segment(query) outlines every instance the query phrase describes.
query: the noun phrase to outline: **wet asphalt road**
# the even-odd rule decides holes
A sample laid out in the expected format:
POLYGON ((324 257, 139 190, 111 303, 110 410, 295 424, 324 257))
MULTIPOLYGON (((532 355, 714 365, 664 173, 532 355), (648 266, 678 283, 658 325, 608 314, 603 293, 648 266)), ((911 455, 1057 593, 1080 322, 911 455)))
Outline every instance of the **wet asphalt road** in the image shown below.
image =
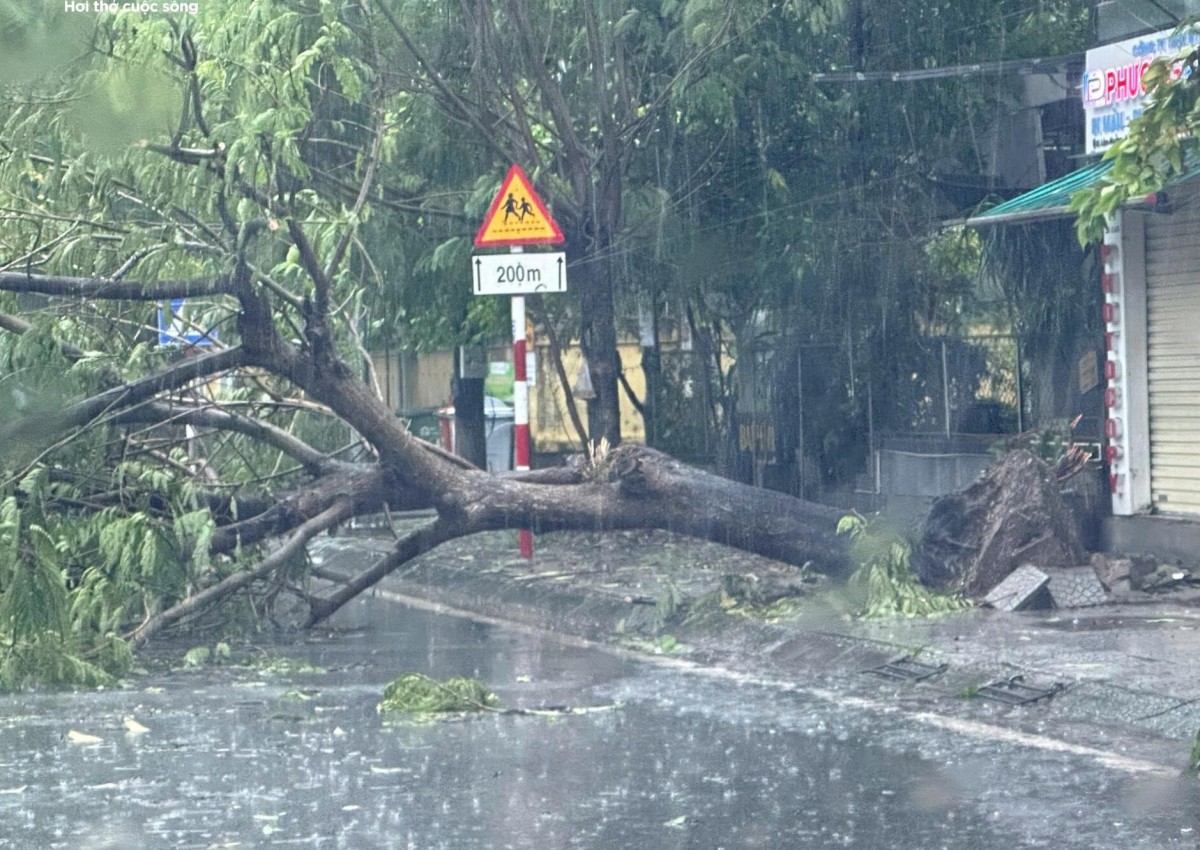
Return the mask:
POLYGON ((129 691, 0 696, 0 848, 215 848, 258 847, 371 848, 829 848, 1164 848, 1200 846, 1200 796, 1196 782, 989 733, 987 728, 947 726, 863 700, 842 701, 834 694, 713 677, 564 644, 537 636, 364 599, 344 622, 351 628, 327 640, 264 648, 260 660, 283 656, 310 660, 326 672, 234 667, 177 672, 136 679, 129 691), (480 677, 512 707, 621 705, 613 710, 555 718, 502 715, 428 724, 384 724, 374 709, 385 682, 408 671, 480 677), (134 736, 122 724, 130 715, 150 730, 134 736), (100 742, 75 743, 71 730, 95 736, 100 742))

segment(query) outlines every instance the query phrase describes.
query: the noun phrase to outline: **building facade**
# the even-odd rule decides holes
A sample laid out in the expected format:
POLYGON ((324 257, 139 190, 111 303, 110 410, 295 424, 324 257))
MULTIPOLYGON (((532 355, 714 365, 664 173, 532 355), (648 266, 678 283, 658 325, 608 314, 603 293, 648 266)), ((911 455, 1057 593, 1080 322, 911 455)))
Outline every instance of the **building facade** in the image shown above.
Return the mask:
MULTIPOLYGON (((1102 292, 1104 421, 1103 462, 1112 515, 1103 522, 1102 544, 1118 551, 1145 551, 1194 560, 1200 549, 1200 239, 1200 168, 1196 168, 1157 194, 1121 209, 1111 220, 1099 252, 1099 286, 1102 292)), ((1079 89, 1084 108, 1086 150, 1093 162, 1065 177, 995 207, 969 220, 975 226, 1001 226, 1069 216, 1070 195, 1103 180, 1109 164, 1094 160, 1126 132, 1128 122, 1140 112, 1144 94, 1140 78, 1151 61, 1200 46, 1200 32, 1171 28, 1137 34, 1122 31, 1118 21, 1139 20, 1126 3, 1111 5, 1108 23, 1100 29, 1115 40, 1089 51, 1079 89)))

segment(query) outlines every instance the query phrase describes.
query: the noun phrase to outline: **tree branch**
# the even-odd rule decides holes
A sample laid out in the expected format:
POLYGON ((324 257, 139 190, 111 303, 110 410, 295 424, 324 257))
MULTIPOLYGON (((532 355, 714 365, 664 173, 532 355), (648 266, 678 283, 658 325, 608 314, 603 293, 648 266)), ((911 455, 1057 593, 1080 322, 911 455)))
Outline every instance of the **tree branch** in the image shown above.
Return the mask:
POLYGON ((494 142, 494 132, 479 119, 477 110, 464 103, 460 97, 446 85, 441 75, 433 68, 413 41, 405 28, 401 26, 386 3, 380 3, 375 7, 380 11, 414 58, 426 77, 447 103, 452 104, 458 110, 459 114, 473 126, 480 140, 502 158, 507 158, 508 152, 494 142))
POLYGON ((264 420, 251 418, 215 406, 191 407, 177 404, 153 403, 123 413, 116 418, 116 422, 160 425, 181 424, 213 428, 242 434, 258 440, 277 449, 301 463, 307 473, 315 476, 331 474, 340 466, 338 462, 282 429, 264 420))
POLYGON ((441 520, 435 521, 409 534, 397 541, 388 555, 370 568, 357 575, 328 597, 312 597, 308 599, 310 613, 302 628, 308 629, 326 619, 359 594, 381 581, 401 566, 456 535, 450 525, 441 520))
POLYGON ((216 148, 183 148, 171 145, 163 145, 148 143, 140 145, 150 151, 164 156, 175 162, 188 165, 196 165, 215 161, 221 152, 216 148))
MULTIPOLYGON (((621 135, 626 144, 632 144, 637 135, 665 106, 676 89, 688 79, 693 69, 718 50, 732 42, 733 38, 727 36, 731 25, 735 6, 730 5, 724 21, 720 27, 716 29, 709 41, 684 61, 654 100, 642 112, 641 117, 624 126, 621 135)), ((759 23, 766 17, 767 12, 758 18, 759 23)))
POLYGON ((335 414, 348 422, 381 453, 381 462, 390 467, 404 483, 430 500, 440 493, 464 486, 463 471, 460 461, 452 464, 428 449, 428 444, 414 436, 401 426, 394 412, 331 350, 327 362, 318 366, 309 353, 275 338, 264 348, 261 339, 251 348, 248 340, 249 364, 260 366, 292 382, 313 398, 327 405, 335 414))
MULTIPOLYGON (((586 148, 575 131, 571 113, 561 88, 548 72, 546 64, 540 61, 532 61, 529 66, 538 91, 543 97, 557 132, 563 143, 564 153, 569 163, 568 172, 574 179, 575 203, 586 211, 589 186, 583 181, 590 180, 591 162, 586 148)), ((509 9, 518 34, 528 55, 536 57, 538 52, 534 43, 531 25, 525 0, 509 0, 509 9)))
POLYGON ((21 318, 7 313, 0 313, 0 328, 9 332, 20 335, 32 330, 33 325, 21 318))
POLYGON ((353 501, 347 497, 340 497, 326 510, 299 526, 286 542, 251 569, 237 572, 214 585, 188 597, 179 603, 149 618, 128 636, 134 648, 141 647, 152 636, 182 619, 217 603, 254 581, 264 578, 298 554, 313 537, 348 518, 353 512, 353 501))
POLYGON ((359 465, 341 464, 335 472, 279 497, 265 510, 216 529, 210 543, 210 554, 224 554, 232 552, 239 546, 248 546, 274 536, 288 533, 314 516, 326 511, 340 498, 350 498, 353 506, 352 515, 380 510, 390 497, 395 509, 402 510, 431 507, 430 501, 413 498, 411 504, 403 501, 404 495, 398 492, 388 493, 386 472, 377 465, 359 465))
POLYGON ((289 234, 297 248, 301 262, 314 285, 314 297, 311 315, 307 317, 310 323, 323 325, 329 315, 331 283, 321 266, 316 253, 299 222, 293 217, 288 217, 287 222, 289 234))
MULTIPOLYGON (((350 214, 350 220, 345 231, 340 238, 326 267, 325 278, 329 280, 333 279, 347 251, 358 226, 359 217, 373 190, 376 172, 381 158, 384 134, 386 130, 385 110, 377 102, 374 112, 374 134, 363 177, 358 193, 350 214)), ((378 68, 381 64, 377 56, 373 56, 374 66, 378 68)), ((376 85, 376 96, 381 95, 376 85)))
POLYGON ((638 413, 643 416, 645 415, 645 406, 643 401, 638 398, 635 392, 623 370, 618 373, 618 380, 625 392, 630 402, 638 413))
POLYGON ((43 446, 51 443, 67 430, 83 426, 105 414, 118 412, 146 402, 160 393, 180 388, 200 378, 212 376, 243 365, 245 361, 245 353, 240 346, 204 354, 176 364, 160 373, 107 390, 56 413, 23 418, 0 434, 0 445, 7 449, 14 445, 27 449, 31 446, 43 446))
POLYGON ((15 272, 0 272, 0 290, 22 293, 35 293, 66 298, 140 301, 158 301, 176 298, 224 294, 230 293, 229 282, 226 276, 188 280, 143 282, 98 278, 80 278, 37 275, 15 272))
MULTIPOLYGON (((422 205, 419 202, 427 199, 387 185, 382 185, 376 180, 377 193, 370 199, 372 204, 400 212, 422 216, 445 218, 457 223, 466 224, 477 223, 474 218, 461 212, 422 205)), ((356 197, 357 190, 353 185, 334 176, 325 170, 310 166, 315 181, 337 191, 338 195, 346 200, 356 197)))

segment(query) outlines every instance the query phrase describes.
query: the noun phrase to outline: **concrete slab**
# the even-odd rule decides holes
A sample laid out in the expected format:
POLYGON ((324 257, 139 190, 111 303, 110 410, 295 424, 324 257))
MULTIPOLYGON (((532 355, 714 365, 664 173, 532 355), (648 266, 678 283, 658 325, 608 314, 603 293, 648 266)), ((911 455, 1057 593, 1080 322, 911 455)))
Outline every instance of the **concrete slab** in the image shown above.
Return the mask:
POLYGON ((1051 578, 1047 573, 1032 565, 1023 565, 1017 569, 987 594, 983 601, 985 605, 1009 612, 1049 607, 1050 603, 1046 590, 1051 578))
POLYGON ((1090 565, 1073 568, 1047 568, 1043 571, 1049 576, 1048 591, 1055 607, 1060 608, 1082 608, 1100 605, 1108 601, 1108 594, 1090 565))

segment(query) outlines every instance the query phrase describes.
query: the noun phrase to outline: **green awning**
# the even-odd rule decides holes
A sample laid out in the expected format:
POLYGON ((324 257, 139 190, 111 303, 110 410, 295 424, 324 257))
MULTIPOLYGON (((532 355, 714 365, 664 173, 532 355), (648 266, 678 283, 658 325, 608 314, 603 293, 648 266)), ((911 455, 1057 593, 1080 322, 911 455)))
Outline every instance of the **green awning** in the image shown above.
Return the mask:
MULTIPOLYGON (((1075 192, 1097 185, 1111 169, 1112 161, 1102 160, 1094 164, 1080 169, 1002 203, 967 219, 964 224, 975 227, 1030 222, 1071 216, 1070 203, 1071 197, 1075 192)), ((1200 175, 1200 155, 1188 151, 1184 156, 1185 173, 1169 179, 1163 188, 1168 189, 1200 175)))
POLYGON ((1017 221, 1025 222, 1070 216, 1070 200, 1073 193, 1097 184, 1112 167, 1112 161, 1102 161, 1077 170, 971 217, 965 223, 970 226, 982 226, 1003 224, 1017 221))

